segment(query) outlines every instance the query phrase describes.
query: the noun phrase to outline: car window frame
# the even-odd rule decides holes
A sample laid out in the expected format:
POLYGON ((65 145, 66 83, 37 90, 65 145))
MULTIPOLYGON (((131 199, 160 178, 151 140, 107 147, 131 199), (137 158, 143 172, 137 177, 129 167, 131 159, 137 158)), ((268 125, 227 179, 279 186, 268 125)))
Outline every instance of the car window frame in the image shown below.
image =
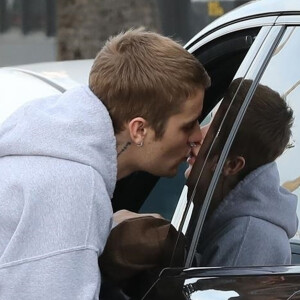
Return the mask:
MULTIPOLYGON (((188 231, 193 232, 188 251, 185 263, 185 267, 188 268, 192 266, 195 258, 195 254, 199 239, 212 196, 229 150, 236 134, 245 112, 250 102, 261 77, 271 57, 283 34, 285 26, 273 26, 269 31, 263 43, 259 48, 251 64, 242 78, 254 80, 241 107, 237 115, 226 142, 222 150, 221 155, 212 178, 210 182, 201 208, 199 212, 195 211, 192 213, 191 220, 197 220, 195 225, 192 224, 192 229, 188 227, 188 231)), ((195 190, 193 193, 193 197, 197 197, 199 194, 199 187, 197 184, 195 190)), ((238 76, 242 76, 242 69, 237 72, 238 76)), ((191 202, 192 196, 191 196, 188 202, 191 202)), ((235 75, 234 79, 237 78, 235 75)), ((198 178, 201 176, 201 173, 198 178)), ((203 168, 205 168, 204 164, 203 168)))
POLYGON ((250 19, 231 24, 232 25, 225 24, 225 28, 216 28, 208 34, 197 36, 197 39, 191 43, 187 43, 185 47, 190 53, 193 53, 203 46, 207 44, 212 41, 231 33, 257 27, 261 28, 273 26, 276 22, 279 16, 266 16, 260 18, 250 19))

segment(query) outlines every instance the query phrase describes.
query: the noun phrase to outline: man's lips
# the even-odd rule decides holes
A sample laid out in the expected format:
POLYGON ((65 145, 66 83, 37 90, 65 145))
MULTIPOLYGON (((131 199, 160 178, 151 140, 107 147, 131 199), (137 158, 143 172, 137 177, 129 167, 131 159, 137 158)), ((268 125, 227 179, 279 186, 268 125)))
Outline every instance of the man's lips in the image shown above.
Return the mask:
POLYGON ((187 162, 189 165, 193 165, 195 163, 196 157, 194 156, 189 156, 187 160, 187 162))
POLYGON ((198 154, 194 152, 198 152, 195 148, 192 148, 189 155, 187 159, 188 164, 193 165, 195 162, 197 155, 198 154), (195 151, 193 150, 195 149, 195 151))

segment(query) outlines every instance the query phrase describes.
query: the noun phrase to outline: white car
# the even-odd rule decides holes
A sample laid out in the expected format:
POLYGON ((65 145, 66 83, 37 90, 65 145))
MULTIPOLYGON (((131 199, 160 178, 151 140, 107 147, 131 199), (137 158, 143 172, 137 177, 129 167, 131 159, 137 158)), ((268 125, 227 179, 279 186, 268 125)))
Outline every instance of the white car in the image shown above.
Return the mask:
POLYGON ((62 93, 67 89, 74 87, 81 84, 88 84, 88 76, 93 60, 82 60, 80 61, 72 61, 60 62, 42 63, 13 67, 8 67, 0 68, 0 76, 1 96, 2 100, 0 102, 0 124, 15 110, 20 106, 28 101, 38 98, 62 93))

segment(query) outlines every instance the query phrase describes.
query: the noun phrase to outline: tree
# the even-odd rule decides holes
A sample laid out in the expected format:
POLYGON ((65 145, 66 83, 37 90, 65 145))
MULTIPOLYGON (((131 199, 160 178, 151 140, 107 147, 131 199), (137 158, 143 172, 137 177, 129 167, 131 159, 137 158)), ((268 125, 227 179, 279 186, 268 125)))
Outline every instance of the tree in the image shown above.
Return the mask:
POLYGON ((94 58, 109 36, 114 35, 130 28, 142 26, 149 30, 160 31, 157 9, 157 4, 155 0, 58 0, 57 5, 58 22, 57 25, 58 59, 61 60, 75 59, 94 58))

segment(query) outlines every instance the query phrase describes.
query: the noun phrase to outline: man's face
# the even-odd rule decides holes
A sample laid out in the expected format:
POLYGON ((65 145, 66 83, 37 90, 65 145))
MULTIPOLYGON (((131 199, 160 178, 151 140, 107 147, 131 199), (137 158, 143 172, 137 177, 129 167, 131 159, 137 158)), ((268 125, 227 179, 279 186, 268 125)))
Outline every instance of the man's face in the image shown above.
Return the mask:
POLYGON ((187 99, 183 104, 180 113, 177 114, 170 117, 166 124, 165 132, 162 138, 158 140, 155 139, 155 133, 151 128, 145 141, 146 159, 146 170, 151 173, 160 176, 165 176, 170 177, 176 175, 178 167, 181 162, 186 161, 190 154, 191 150, 190 142, 200 143, 202 139, 200 128, 198 122, 198 118, 202 111, 204 94, 204 89, 199 89, 195 95, 187 99))
POLYGON ((205 137, 210 126, 210 124, 209 124, 205 126, 200 128, 201 134, 201 138, 202 138, 199 144, 197 144, 193 147, 192 148, 189 158, 187 159, 188 165, 188 167, 185 172, 185 177, 188 178, 190 174, 192 168, 195 162, 203 141, 205 137))

